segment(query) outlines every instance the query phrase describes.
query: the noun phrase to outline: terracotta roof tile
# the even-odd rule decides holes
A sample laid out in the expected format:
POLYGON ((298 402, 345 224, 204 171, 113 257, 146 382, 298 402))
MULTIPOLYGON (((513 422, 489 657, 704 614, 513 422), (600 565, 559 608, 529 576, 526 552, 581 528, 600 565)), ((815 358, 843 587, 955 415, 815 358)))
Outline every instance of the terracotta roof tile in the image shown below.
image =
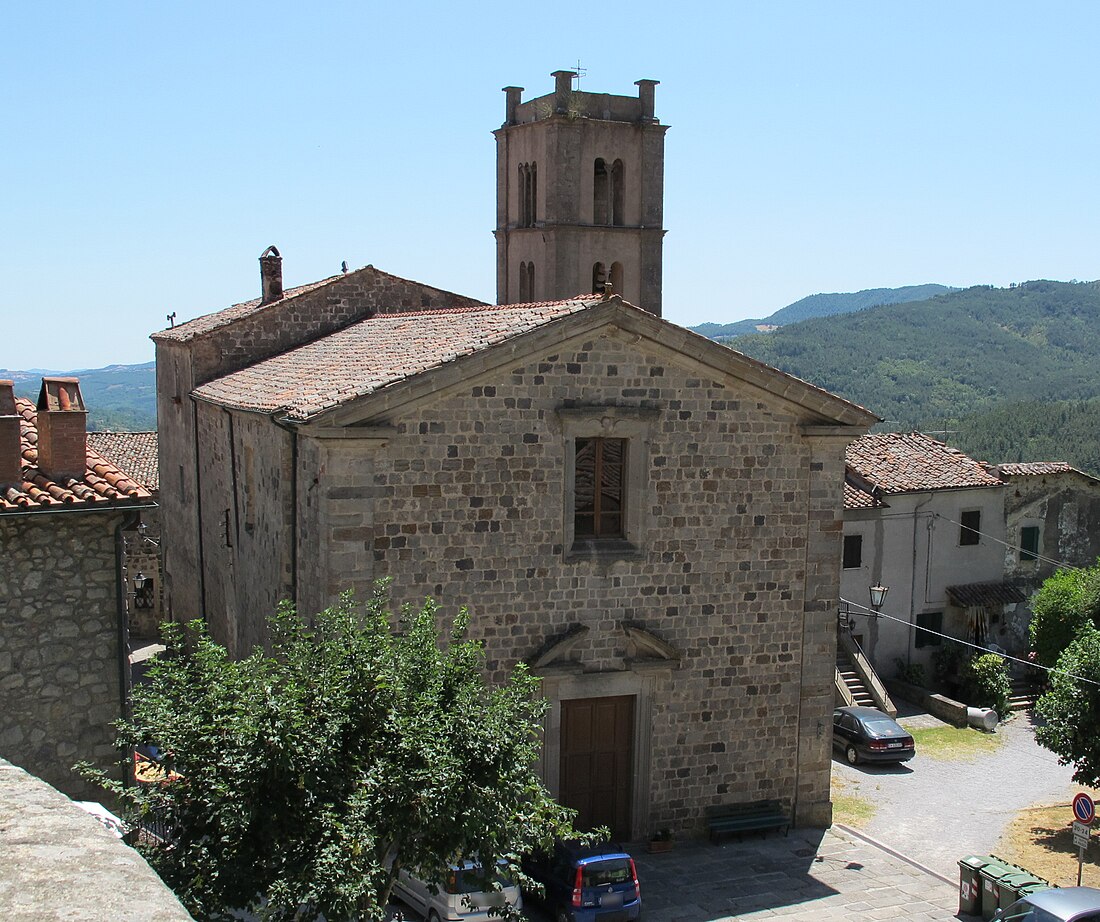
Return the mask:
POLYGON ((1002 484, 1000 480, 980 463, 960 451, 921 433, 880 433, 863 435, 849 443, 846 454, 847 465, 872 485, 887 494, 974 487, 992 487, 1002 484))
POLYGON ((1089 474, 1073 467, 1069 463, 1062 461, 1011 463, 997 465, 997 470, 1001 476, 1013 477, 1020 476, 1038 476, 1056 474, 1073 473, 1094 480, 1098 479, 1089 474))
POLYGON ((205 384, 194 391, 196 397, 224 406, 261 412, 285 411, 290 418, 303 420, 338 405, 468 355, 474 354, 501 342, 597 304, 599 297, 551 302, 381 313, 310 343, 205 384))
POLYGON ((844 486, 844 508, 849 509, 872 508, 882 508, 888 505, 870 491, 855 483, 850 480, 846 479, 844 486))
POLYGON ((54 481, 38 468, 38 451, 37 412, 33 403, 25 398, 16 398, 16 409, 20 418, 20 432, 22 455, 22 482, 0 486, 0 513, 118 505, 145 505, 153 501, 149 491, 129 477, 113 463, 105 459, 90 446, 87 450, 87 467, 83 477, 54 481))
POLYGON ((151 493, 157 492, 159 488, 158 443, 156 431, 150 432, 91 432, 87 433, 88 447, 115 466, 151 493))

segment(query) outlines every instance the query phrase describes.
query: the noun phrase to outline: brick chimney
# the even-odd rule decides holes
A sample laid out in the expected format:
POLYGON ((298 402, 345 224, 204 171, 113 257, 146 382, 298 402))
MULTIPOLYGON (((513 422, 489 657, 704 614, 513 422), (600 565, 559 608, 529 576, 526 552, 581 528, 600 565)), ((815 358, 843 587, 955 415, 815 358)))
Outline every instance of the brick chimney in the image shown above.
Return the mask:
POLYGON ((16 410, 13 380, 0 380, 0 483, 14 483, 22 481, 22 463, 20 429, 20 417, 16 410))
POLYGON ((281 299, 283 295, 281 256, 277 248, 273 245, 267 248, 260 257, 262 290, 261 303, 267 303, 281 299))
POLYGON ((44 378, 37 405, 38 453, 38 465, 45 474, 54 479, 83 478, 87 468, 86 428, 87 414, 77 378, 68 377, 44 378))

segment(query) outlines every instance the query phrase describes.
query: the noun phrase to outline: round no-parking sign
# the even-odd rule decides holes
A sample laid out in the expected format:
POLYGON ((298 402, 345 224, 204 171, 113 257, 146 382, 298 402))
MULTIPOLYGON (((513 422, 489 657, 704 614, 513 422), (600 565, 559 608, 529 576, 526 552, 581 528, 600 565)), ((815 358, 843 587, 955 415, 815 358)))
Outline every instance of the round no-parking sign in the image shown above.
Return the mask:
POLYGON ((1073 812, 1076 820, 1084 824, 1091 824, 1095 816, 1095 806, 1091 796, 1082 792, 1075 795, 1072 804, 1073 812))

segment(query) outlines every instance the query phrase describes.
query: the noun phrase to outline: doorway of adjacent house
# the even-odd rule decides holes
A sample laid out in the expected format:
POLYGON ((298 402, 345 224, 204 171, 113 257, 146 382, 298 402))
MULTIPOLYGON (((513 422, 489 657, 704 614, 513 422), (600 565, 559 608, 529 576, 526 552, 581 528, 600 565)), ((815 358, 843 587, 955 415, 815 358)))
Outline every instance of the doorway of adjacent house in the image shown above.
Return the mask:
POLYGON ((634 715, 634 696, 561 700, 561 733, 559 799, 562 804, 578 811, 576 827, 586 830, 602 825, 609 828, 612 839, 627 840, 631 835, 631 816, 634 715))

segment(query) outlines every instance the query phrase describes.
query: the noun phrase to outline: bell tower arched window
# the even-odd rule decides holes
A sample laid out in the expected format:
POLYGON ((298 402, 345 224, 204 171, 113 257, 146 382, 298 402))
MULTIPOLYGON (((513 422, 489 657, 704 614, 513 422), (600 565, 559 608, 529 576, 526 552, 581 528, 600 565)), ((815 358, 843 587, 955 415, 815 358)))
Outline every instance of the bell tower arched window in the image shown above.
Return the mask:
POLYGON ((592 268, 592 287, 591 289, 593 293, 602 294, 604 290, 604 284, 607 279, 607 273, 603 262, 596 262, 592 268))
POLYGON ((610 191, 610 179, 605 161, 601 158, 597 158, 594 163, 593 180, 593 225, 606 225, 610 223, 609 195, 610 191))
POLYGON ((536 221, 537 205, 537 162, 521 163, 518 169, 519 215, 519 227, 533 227, 536 221))
POLYGON ((611 201, 611 223, 615 226, 622 226, 626 223, 624 218, 625 204, 625 167, 621 159, 616 159, 612 165, 610 179, 611 191, 610 195, 611 201))

